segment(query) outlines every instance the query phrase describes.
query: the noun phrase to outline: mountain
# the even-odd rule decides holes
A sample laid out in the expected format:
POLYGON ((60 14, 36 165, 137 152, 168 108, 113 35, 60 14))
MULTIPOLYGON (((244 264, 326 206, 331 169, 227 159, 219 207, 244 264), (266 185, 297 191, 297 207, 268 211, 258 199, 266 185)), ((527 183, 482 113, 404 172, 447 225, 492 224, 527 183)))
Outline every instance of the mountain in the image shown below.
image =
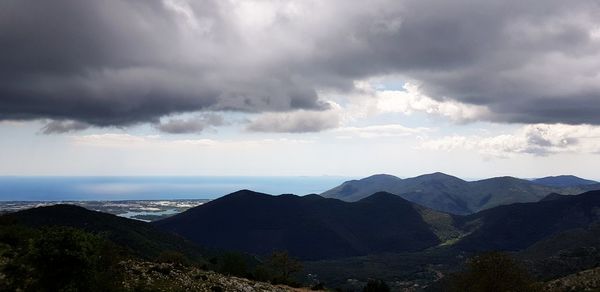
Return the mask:
POLYGON ((597 184, 599 183, 596 181, 584 179, 576 176, 570 175, 561 175, 559 176, 551 176, 535 179, 531 181, 535 183, 541 185, 553 187, 572 187, 583 186, 597 184))
MULTIPOLYGON (((247 190, 241 190, 174 216, 152 223, 156 226, 180 235, 204 246, 243 251, 258 254, 267 254, 275 250, 287 250, 294 256, 304 259, 332 258, 383 252, 396 252, 421 250, 439 244, 442 240, 435 233, 444 233, 443 228, 433 229, 425 220, 421 210, 412 203, 389 193, 379 192, 356 202, 349 202, 312 195, 302 197, 293 195, 274 196, 247 190)), ((441 214, 431 211, 426 219, 438 222, 448 215, 441 214)))
POLYGON ((457 194, 462 194, 468 191, 468 182, 440 172, 406 179, 401 179, 397 177, 389 175, 376 175, 359 180, 348 181, 339 186, 320 194, 324 197, 331 198, 335 198, 350 202, 357 201, 370 195, 376 192, 382 191, 399 195, 403 198, 412 202, 439 210, 459 214, 470 213, 470 209, 463 200, 459 198, 457 194))
MULTIPOLYGON (((385 280, 391 285, 401 283, 401 287, 395 286, 397 291, 408 291, 417 284, 421 287, 427 286, 441 277, 447 279, 449 275, 459 269, 466 259, 473 255, 493 249, 506 250, 533 274, 537 280, 545 281, 595 267, 600 263, 600 192, 593 192, 580 195, 565 196, 562 202, 519 203, 508 206, 500 206, 469 216, 451 216, 453 223, 462 236, 444 244, 418 252, 374 254, 365 256, 305 262, 305 271, 317 274, 326 282, 341 285, 348 283, 348 275, 352 275, 352 279, 365 280, 369 278, 377 278, 385 280), (517 248, 522 251, 511 252, 517 248)), ((447 289, 430 291, 449 291, 447 289)))
POLYGON ((524 249, 545 238, 571 229, 584 228, 600 221, 600 191, 591 191, 584 194, 531 203, 518 203, 497 207, 466 216, 455 217, 455 225, 466 233, 455 245, 458 249, 469 251, 504 250, 519 250, 524 249))
POLYGON ((336 194, 335 198, 350 202, 359 200, 378 192, 394 192, 393 187, 394 186, 402 184, 402 179, 395 176, 384 174, 379 174, 358 180, 353 180, 345 182, 341 185, 321 194, 321 196, 328 197, 334 197, 329 194, 336 194))
POLYGON ((530 271, 540 278, 546 280, 564 276, 584 270, 597 267, 600 262, 600 222, 586 227, 567 230, 548 237, 530 246, 526 249, 518 253, 518 258, 522 259, 527 265, 530 271))
MULTIPOLYGON (((89 210, 73 205, 54 205, 0 215, 0 291, 298 291, 291 287, 256 281, 259 275, 261 281, 272 281, 278 275, 268 263, 261 264, 260 274, 255 257, 236 253, 201 249, 194 244, 180 237, 159 229, 147 223, 89 210), (202 255, 211 256, 210 261, 204 261, 202 255), (249 277, 253 280, 238 277, 249 277)), ((288 280, 278 277, 278 283, 288 280)))
POLYGON ((549 194, 540 200, 541 201, 548 201, 552 200, 561 199, 567 196, 568 195, 563 195, 556 193, 551 193, 549 194))
MULTIPOLYGON (((473 252, 492 250, 521 250, 554 234, 576 228, 583 228, 600 220, 600 191, 593 191, 578 195, 561 197, 546 201, 527 203, 518 203, 496 207, 466 216, 453 215, 433 210, 410 202, 398 196, 384 192, 379 192, 355 202, 349 202, 312 195, 302 197, 293 195, 275 196, 243 190, 231 194, 171 217, 152 223, 156 226, 175 233, 204 246, 235 250, 258 254, 267 254, 274 250, 287 250, 294 256, 304 259, 336 258, 387 252, 407 252, 418 251, 443 244, 462 251, 473 252)), ((488 184, 494 181, 485 181, 480 184, 488 184)))
POLYGON ((437 173, 423 175, 412 178, 402 179, 389 175, 377 175, 358 180, 348 181, 336 187, 321 194, 323 197, 340 199, 351 202, 359 200, 377 191, 383 191, 395 194, 409 201, 440 211, 463 215, 473 213, 496 206, 520 202, 536 202, 551 193, 557 193, 569 195, 581 193, 588 190, 600 189, 600 185, 588 185, 580 187, 550 187, 526 180, 512 177, 499 177, 470 182, 465 181, 456 177, 437 172, 437 173))
POLYGON ((101 234, 113 242, 125 248, 130 252, 142 258, 151 259, 158 257, 163 251, 175 251, 181 253, 191 260, 198 262, 203 262, 202 250, 195 244, 183 238, 157 228, 145 222, 119 217, 114 215, 90 210, 77 206, 63 204, 29 209, 0 216, 5 221, 12 221, 27 226, 36 228, 40 227, 57 226, 77 228, 95 234, 101 234))

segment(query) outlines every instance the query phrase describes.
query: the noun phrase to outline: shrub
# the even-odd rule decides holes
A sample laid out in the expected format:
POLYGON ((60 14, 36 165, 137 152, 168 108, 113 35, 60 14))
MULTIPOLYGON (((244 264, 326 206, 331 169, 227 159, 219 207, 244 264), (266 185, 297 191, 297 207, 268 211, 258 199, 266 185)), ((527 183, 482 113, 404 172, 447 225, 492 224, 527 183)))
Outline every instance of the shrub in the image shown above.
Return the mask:
POLYGON ((536 285, 526 270, 514 261, 509 255, 499 252, 490 252, 475 257, 468 262, 467 268, 464 272, 453 275, 450 286, 450 291, 497 292, 504 292, 508 291, 515 292, 527 292, 538 291, 536 285))
POLYGON ((367 283, 368 284, 364 287, 363 292, 389 292, 390 290, 389 286, 383 281, 381 280, 370 279, 367 283))

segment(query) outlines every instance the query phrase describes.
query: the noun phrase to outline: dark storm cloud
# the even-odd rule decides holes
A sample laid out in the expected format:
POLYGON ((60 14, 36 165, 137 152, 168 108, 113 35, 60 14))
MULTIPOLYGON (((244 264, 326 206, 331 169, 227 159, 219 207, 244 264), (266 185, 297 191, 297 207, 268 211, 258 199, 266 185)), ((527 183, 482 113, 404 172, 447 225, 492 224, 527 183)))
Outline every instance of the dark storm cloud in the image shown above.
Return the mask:
POLYGON ((56 134, 65 133, 84 130, 89 128, 90 126, 89 124, 76 121, 62 121, 54 120, 46 124, 42 129, 42 134, 56 134))
POLYGON ((199 116, 195 117, 186 119, 175 118, 155 125, 155 129, 156 128, 162 132, 173 134, 199 133, 210 127, 215 126, 220 126, 225 124, 223 117, 215 114, 206 114, 199 116))
MULTIPOLYGON (((326 109, 321 90, 352 91, 354 81, 390 74, 418 82, 427 94, 438 99, 446 98, 489 107, 489 120, 512 122, 585 123, 600 124, 600 29, 597 24, 600 14, 597 1, 468 1, 417 0, 397 1, 250 1, 118 0, 102 1, 60 0, 53 1, 5 0, 0 3, 0 119, 40 119, 72 120, 97 126, 120 126, 144 122, 158 123, 160 117, 183 112, 228 110, 251 112, 267 112, 326 109)), ((183 121, 166 128, 178 130, 183 121)), ((317 125, 310 129, 328 128, 317 125)))

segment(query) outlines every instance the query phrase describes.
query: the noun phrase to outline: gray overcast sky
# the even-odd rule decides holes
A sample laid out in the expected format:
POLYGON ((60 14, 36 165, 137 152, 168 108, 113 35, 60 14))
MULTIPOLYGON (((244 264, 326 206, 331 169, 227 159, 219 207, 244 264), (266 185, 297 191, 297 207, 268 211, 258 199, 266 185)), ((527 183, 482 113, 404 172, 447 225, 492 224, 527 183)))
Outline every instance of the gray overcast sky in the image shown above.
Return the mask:
POLYGON ((594 178, 600 148, 600 8, 598 1, 511 1, 424 0, 326 1, 109 0, 105 1, 58 0, 53 1, 7 0, 0 2, 0 159, 0 174, 35 175, 39 174, 88 175, 102 174, 309 175, 366 175, 383 172, 405 176, 434 171, 444 171, 467 177, 507 174, 530 177, 550 174, 571 173, 594 178))

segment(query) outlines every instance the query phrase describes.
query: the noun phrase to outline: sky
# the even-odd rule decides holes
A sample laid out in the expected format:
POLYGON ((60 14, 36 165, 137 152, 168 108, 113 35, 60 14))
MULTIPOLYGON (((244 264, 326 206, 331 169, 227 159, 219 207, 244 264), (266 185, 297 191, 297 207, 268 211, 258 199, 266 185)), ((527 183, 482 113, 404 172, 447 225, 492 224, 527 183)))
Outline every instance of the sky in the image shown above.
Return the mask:
POLYGON ((57 0, 53 1, 3 0, 0 7, 0 175, 94 175, 335 176, 360 177, 383 172, 404 177, 439 171, 470 179, 506 175, 528 178, 569 173, 598 180, 597 165, 600 157, 600 3, 593 0, 570 1, 556 0, 385 0, 363 1, 321 0, 290 1, 234 0, 113 0, 101 1, 57 0))

